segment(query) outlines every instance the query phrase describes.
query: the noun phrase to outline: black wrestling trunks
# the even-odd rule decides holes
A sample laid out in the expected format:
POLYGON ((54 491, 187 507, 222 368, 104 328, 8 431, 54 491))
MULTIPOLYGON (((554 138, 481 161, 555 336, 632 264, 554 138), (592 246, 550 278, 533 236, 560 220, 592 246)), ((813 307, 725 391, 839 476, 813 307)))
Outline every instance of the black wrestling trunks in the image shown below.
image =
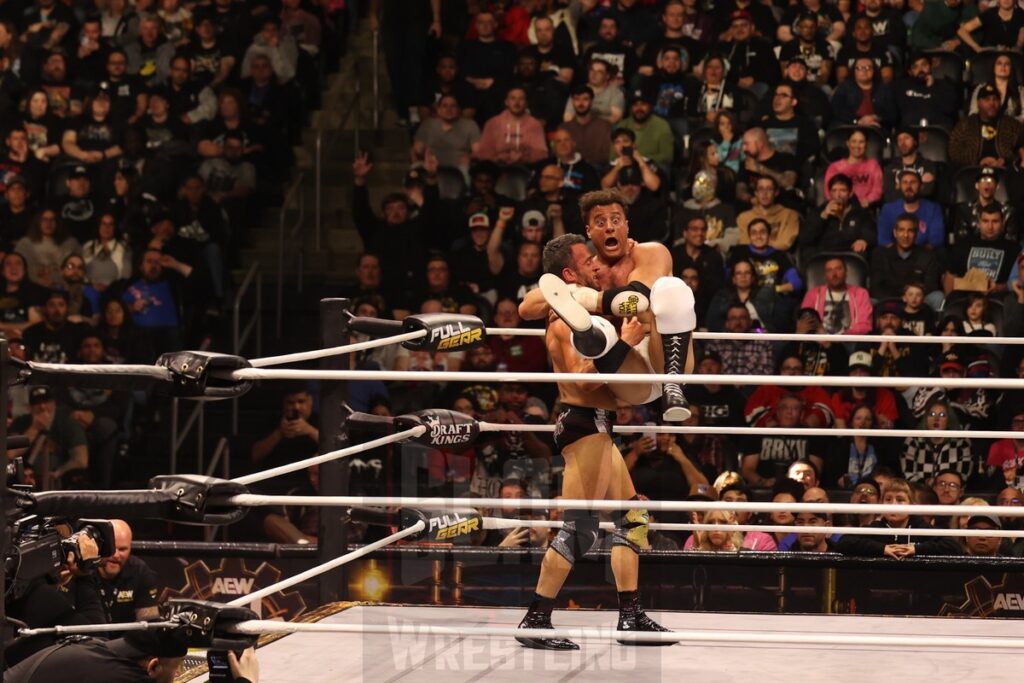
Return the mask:
POLYGON ((593 434, 603 433, 611 435, 615 420, 615 412, 610 410, 575 406, 563 404, 557 419, 554 434, 554 443, 559 450, 563 450, 580 439, 593 434))

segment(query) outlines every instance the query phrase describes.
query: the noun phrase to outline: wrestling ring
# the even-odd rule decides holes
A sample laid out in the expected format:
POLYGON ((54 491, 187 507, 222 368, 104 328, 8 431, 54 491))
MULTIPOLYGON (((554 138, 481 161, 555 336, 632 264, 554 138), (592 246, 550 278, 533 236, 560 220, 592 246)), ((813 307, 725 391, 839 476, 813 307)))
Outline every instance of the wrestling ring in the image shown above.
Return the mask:
MULTIPOLYGON (((1024 639, 1007 620, 778 614, 649 611, 670 633, 614 631, 615 612, 604 610, 556 610, 556 630, 516 630, 523 608, 446 607, 342 602, 336 585, 320 592, 336 599, 291 622, 259 618, 263 599, 318 577, 325 582, 347 564, 404 541, 457 542, 480 530, 561 526, 560 522, 491 516, 490 510, 586 509, 618 512, 636 505, 636 501, 543 499, 336 496, 343 459, 386 445, 410 442, 443 449, 471 444, 484 433, 504 431, 552 432, 554 425, 492 424, 449 410, 427 410, 387 419, 343 412, 340 389, 345 381, 363 380, 449 382, 672 382, 712 384, 806 386, 805 376, 670 375, 368 371, 338 369, 343 354, 398 343, 415 350, 432 349, 452 337, 477 344, 488 335, 543 335, 540 330, 491 328, 468 316, 429 314, 398 322, 346 317, 344 300, 325 300, 321 305, 325 328, 323 349, 253 360, 200 352, 169 353, 153 366, 15 364, 7 359, 6 344, 0 344, 0 362, 27 383, 154 383, 175 395, 203 400, 238 397, 259 380, 317 380, 323 383, 321 455, 228 480, 186 475, 157 477, 146 492, 43 492, 18 503, 39 514, 58 514, 74 507, 78 515, 151 516, 192 524, 227 524, 255 506, 298 505, 343 511, 347 520, 388 527, 394 533, 345 553, 344 529, 324 530, 318 565, 226 603, 225 613, 187 599, 164 609, 160 620, 113 625, 119 631, 185 627, 200 641, 241 642, 259 637, 261 673, 264 681, 322 681, 521 680, 524 673, 546 680, 568 680, 597 675, 601 680, 678 680, 731 681, 755 676, 764 681, 787 680, 798 674, 806 680, 852 681, 879 674, 907 680, 1010 680, 1024 663, 1024 639), (321 496, 258 495, 247 490, 250 485, 313 466, 321 465, 321 496), (514 636, 574 638, 582 647, 574 652, 530 650, 517 645, 514 636), (354 425, 383 435, 360 443, 346 443, 347 430, 354 425), (381 338, 355 344, 336 343, 354 330, 381 338), (322 369, 288 369, 275 366, 320 360, 322 369), (650 644, 661 642, 676 647, 631 647, 619 643, 650 644)), ((876 504, 652 501, 642 503, 650 512, 791 512, 795 510, 833 514, 905 514, 906 506, 876 504)), ((1024 380, 1000 378, 864 377, 815 377, 817 386, 1024 389, 1024 380)), ((615 427, 615 432, 743 435, 788 434, 786 429, 638 425, 615 427)), ((1024 538, 1020 529, 905 529, 901 535, 1024 538)), ((919 429, 800 429, 806 435, 891 437, 921 436, 919 429)), ((695 340, 792 341, 791 335, 694 333, 695 340)), ((1020 431, 928 431, 932 437, 1018 438, 1020 431)), ((21 636, 112 631, 106 625, 23 629, 21 636)), ((832 525, 814 527, 815 533, 893 536, 892 530, 832 525)), ((965 515, 961 505, 914 506, 914 513, 940 517, 965 515)), ((651 523, 651 529, 666 531, 715 531, 719 524, 651 523)), ((900 337, 900 343, 978 343, 978 337, 900 337)), ((806 526, 729 525, 730 530, 797 533, 806 526)), ((1024 506, 989 506, 983 512, 1003 519, 1024 517, 1024 506)), ((178 680, 207 680, 202 666, 188 670, 178 680)), ((985 344, 1024 344, 1021 338, 984 338, 985 344)), ((878 342, 879 336, 843 336, 842 341, 878 342)), ((833 335, 800 335, 806 341, 837 341, 833 335)))

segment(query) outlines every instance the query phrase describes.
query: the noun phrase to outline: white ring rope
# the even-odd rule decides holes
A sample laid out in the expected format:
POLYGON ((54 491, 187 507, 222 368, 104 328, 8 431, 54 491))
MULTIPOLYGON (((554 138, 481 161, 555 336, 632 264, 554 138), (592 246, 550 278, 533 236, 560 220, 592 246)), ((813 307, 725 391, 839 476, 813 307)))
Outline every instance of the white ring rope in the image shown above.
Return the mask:
POLYGON ((482 372, 346 370, 269 369, 246 368, 229 372, 226 377, 236 380, 279 380, 286 379, 340 381, 372 380, 376 381, 522 383, 574 383, 647 384, 666 383, 728 385, 773 385, 795 387, 811 385, 825 387, 885 387, 901 389, 914 386, 962 389, 1024 389, 1024 380, 1016 378, 865 377, 786 375, 658 374, 624 373, 605 374, 600 373, 482 372))
POLYGON ((230 606, 244 606, 254 603, 258 606, 261 600, 266 597, 367 555, 383 547, 424 530, 427 525, 421 520, 414 524, 391 535, 300 573, 254 592, 240 597, 227 603, 230 606))
MULTIPOLYGON (((656 531, 731 531, 797 534, 839 534, 881 536, 981 537, 1024 538, 1024 530, 915 528, 899 529, 869 527, 790 525, 716 524, 676 523, 651 522, 649 528, 656 531)), ((525 520, 509 518, 482 517, 484 529, 501 530, 519 528, 537 528, 560 529, 563 525, 562 521, 540 520, 525 520)), ((615 525, 611 522, 601 522, 600 529, 607 531, 614 531, 615 525)), ((795 513, 800 510, 790 510, 795 513)))
MULTIPOLYGON (((910 429, 808 428, 692 426, 662 425, 615 425, 612 432, 624 434, 695 434, 749 436, 813 436, 836 437, 850 436, 916 438, 1013 439, 1024 441, 1024 431, 960 430, 914 430, 910 429)), ((479 422, 480 432, 521 432, 550 433, 555 431, 555 425, 512 424, 479 422)))
POLYGON ((265 367, 284 364, 316 360, 337 355, 362 351, 421 338, 426 335, 426 330, 417 330, 417 331, 340 346, 316 350, 253 359, 249 361, 252 367, 265 367))
MULTIPOLYGON (((666 632, 619 631, 612 629, 574 627, 551 629, 525 629, 491 626, 442 626, 430 624, 396 623, 392 620, 388 624, 296 622, 285 622, 274 620, 245 620, 226 627, 229 632, 245 635, 308 633, 339 633, 361 635, 386 635, 457 638, 478 637, 501 638, 565 638, 581 640, 614 640, 628 642, 752 643, 782 645, 827 645, 896 648, 923 648, 1001 650, 1018 650, 1024 646, 1023 638, 997 638, 986 636, 933 636, 873 635, 850 633, 791 632, 771 633, 760 631, 710 630, 677 630, 666 632)), ((117 624, 62 626, 19 630, 21 636, 52 634, 70 635, 95 632, 101 628, 120 632, 172 628, 180 624, 164 622, 129 622, 117 624)))
POLYGON ((769 633, 758 631, 681 630, 668 632, 617 631, 613 629, 587 628, 519 629, 507 627, 447 626, 407 623, 372 624, 314 623, 252 620, 240 622, 229 629, 241 634, 290 633, 312 632, 325 633, 380 634, 463 638, 467 637, 536 638, 567 638, 585 640, 617 640, 633 642, 695 642, 858 646, 894 648, 993 649, 1020 650, 1024 645, 1024 638, 999 638, 972 636, 915 636, 804 632, 769 633))
POLYGON ((653 512, 675 511, 679 512, 725 510, 753 512, 814 512, 848 514, 903 514, 937 516, 960 516, 987 515, 999 517, 1024 517, 1024 506, 985 506, 824 503, 781 503, 759 502, 615 500, 500 498, 458 498, 398 497, 261 495, 248 493, 230 496, 217 503, 247 507, 286 505, 330 507, 413 507, 431 510, 442 510, 452 508, 475 508, 546 510, 553 508, 564 509, 586 509, 600 511, 621 511, 641 507, 653 512))
POLYGON ((233 482, 246 485, 293 472, 326 462, 360 453, 395 442, 417 437, 425 433, 427 428, 421 424, 407 430, 345 448, 262 471, 235 478, 233 482))

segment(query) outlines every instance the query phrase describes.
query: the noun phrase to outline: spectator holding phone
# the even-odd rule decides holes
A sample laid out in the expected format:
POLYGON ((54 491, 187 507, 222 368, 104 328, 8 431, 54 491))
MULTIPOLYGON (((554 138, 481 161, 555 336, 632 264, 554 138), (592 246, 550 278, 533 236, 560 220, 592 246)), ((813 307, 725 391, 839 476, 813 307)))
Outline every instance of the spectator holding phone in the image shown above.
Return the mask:
POLYGON ((313 413, 313 396, 306 386, 296 386, 286 390, 282 398, 282 415, 279 423, 271 433, 254 443, 251 450, 252 464, 262 469, 274 467, 317 455, 319 448, 319 433, 317 416, 313 413))

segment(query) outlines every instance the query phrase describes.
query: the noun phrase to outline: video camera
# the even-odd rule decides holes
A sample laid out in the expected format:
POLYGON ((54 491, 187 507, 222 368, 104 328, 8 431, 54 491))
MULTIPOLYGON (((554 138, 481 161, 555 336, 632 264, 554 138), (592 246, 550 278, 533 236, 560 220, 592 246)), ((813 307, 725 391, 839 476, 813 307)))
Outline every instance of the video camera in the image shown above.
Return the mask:
POLYGON ((30 515, 17 520, 12 524, 11 552, 4 560, 8 590, 6 599, 16 599, 24 595, 31 586, 42 578, 57 582, 62 568, 67 566, 69 554, 78 570, 88 573, 94 570, 102 559, 114 554, 115 546, 113 525, 109 520, 93 519, 80 519, 75 522, 64 518, 30 515), (91 548, 92 543, 96 546, 95 554, 91 548))

